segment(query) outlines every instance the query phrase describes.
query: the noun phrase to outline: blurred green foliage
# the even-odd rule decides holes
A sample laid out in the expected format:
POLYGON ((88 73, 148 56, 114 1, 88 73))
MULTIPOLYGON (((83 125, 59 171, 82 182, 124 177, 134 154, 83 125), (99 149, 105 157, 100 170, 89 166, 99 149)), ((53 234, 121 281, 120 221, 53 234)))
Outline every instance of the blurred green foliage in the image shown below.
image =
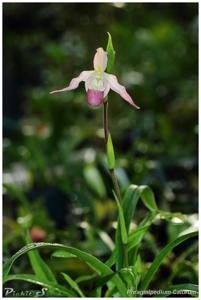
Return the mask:
MULTIPOLYGON (((112 240, 117 211, 111 190, 111 181, 107 171, 102 126, 102 109, 94 110, 88 107, 83 83, 77 90, 62 95, 49 95, 49 91, 66 85, 83 70, 92 70, 92 61, 96 48, 106 46, 107 32, 111 32, 116 53, 114 72, 126 87, 141 110, 137 111, 123 102, 117 94, 109 92, 109 123, 116 155, 117 174, 123 192, 131 184, 147 184, 153 188, 160 209, 187 214, 185 223, 159 221, 160 227, 153 225, 151 233, 147 233, 142 249, 147 261, 167 242, 172 240, 182 231, 196 224, 198 183, 197 179, 198 89, 198 3, 161 3, 156 4, 140 3, 64 3, 60 4, 48 3, 3 3, 4 54, 4 182, 8 185, 5 189, 4 214, 4 243, 5 257, 10 255, 24 245, 24 230, 36 225, 41 227, 46 233, 45 242, 62 242, 89 251, 95 255, 107 258, 109 252, 114 246, 112 240), (29 213, 27 213, 22 197, 29 206, 29 213), (146 247, 146 242, 152 245, 152 251, 146 247), (17 187, 17 192, 8 187, 17 187)), ((82 263, 75 263, 73 258, 69 258, 70 263, 66 267, 59 259, 57 265, 50 261, 56 273, 68 267, 71 273, 88 274, 88 268, 82 263)), ((182 283, 177 266, 182 263, 171 258, 165 266, 168 280, 182 283), (169 270, 171 261, 173 273, 169 270)), ((193 272, 185 271, 186 264, 190 263, 188 253, 182 262, 183 273, 192 282, 196 282, 196 265, 194 259, 191 265, 193 272)), ((140 222, 147 212, 139 204, 137 218, 134 225, 140 222)), ((21 270, 29 268, 25 259, 20 266, 21 270)), ((192 245, 192 253, 196 252, 192 245)))

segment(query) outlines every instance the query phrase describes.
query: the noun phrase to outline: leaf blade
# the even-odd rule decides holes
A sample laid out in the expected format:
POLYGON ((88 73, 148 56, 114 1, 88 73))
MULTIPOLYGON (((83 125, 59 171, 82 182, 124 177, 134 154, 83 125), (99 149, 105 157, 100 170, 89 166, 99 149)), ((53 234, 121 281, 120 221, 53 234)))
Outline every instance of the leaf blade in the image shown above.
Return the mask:
MULTIPOLYGON (((28 253, 29 260, 33 270, 37 277, 43 281, 57 283, 57 281, 53 273, 49 267, 46 263, 42 258, 37 249, 30 251, 28 253)), ((27 244, 31 243, 32 242, 28 233, 27 234, 25 238, 27 244)))
POLYGON ((154 211, 158 210, 158 208, 156 204, 155 199, 153 192, 150 188, 149 186, 139 186, 140 194, 141 197, 144 204, 150 211, 154 211))
POLYGON ((125 220, 123 210, 119 201, 114 191, 113 190, 114 197, 116 201, 118 207, 119 215, 119 219, 121 234, 121 236, 123 244, 127 244, 128 240, 127 231, 125 223, 125 220))
POLYGON ((37 275, 29 274, 14 274, 16 275, 11 275, 7 276, 5 283, 9 281, 15 280, 19 280, 28 282, 34 284, 36 284, 47 288, 52 292, 50 293, 55 292, 56 294, 57 295, 74 297, 77 295, 74 292, 58 284, 52 283, 44 282, 41 280, 37 280, 39 279, 35 276, 37 275))
POLYGON ((62 274, 64 278, 71 287, 82 297, 85 297, 82 291, 77 283, 67 274, 62 272, 61 274, 62 274))
MULTIPOLYGON (((6 261, 3 268, 4 272, 4 282, 8 279, 8 275, 13 264, 16 260, 18 258, 22 255, 34 249, 45 247, 47 247, 65 250, 70 253, 73 254, 83 261, 87 263, 92 269, 96 271, 99 275, 104 276, 109 275, 114 273, 108 266, 95 257, 88 253, 73 247, 66 246, 62 244, 52 243, 46 243, 40 242, 42 243, 34 243, 27 245, 22 248, 6 261)), ((112 281, 116 284, 119 291, 121 295, 126 297, 127 293, 127 290, 124 284, 119 277, 117 273, 111 280, 112 281)))
MULTIPOLYGON (((128 188, 123 198, 122 205, 124 216, 126 216, 125 221, 126 228, 128 233, 129 233, 129 227, 135 213, 137 204, 140 198, 141 198, 144 204, 148 209, 154 213, 154 212, 158 211, 157 205, 156 205, 153 192, 151 190, 148 186, 139 186, 131 184, 128 188), (147 198, 147 193, 149 197, 147 198)), ((121 244, 121 236, 120 227, 118 223, 115 239, 117 247, 116 248, 116 269, 119 270, 123 267, 123 247, 121 244)))
POLYGON ((193 233, 186 234, 184 235, 179 237, 164 247, 156 257, 152 263, 144 277, 143 281, 140 286, 140 290, 146 290, 148 287, 155 274, 160 266, 163 260, 172 249, 181 243, 190 238, 197 236, 199 234, 196 232, 191 232, 193 233))

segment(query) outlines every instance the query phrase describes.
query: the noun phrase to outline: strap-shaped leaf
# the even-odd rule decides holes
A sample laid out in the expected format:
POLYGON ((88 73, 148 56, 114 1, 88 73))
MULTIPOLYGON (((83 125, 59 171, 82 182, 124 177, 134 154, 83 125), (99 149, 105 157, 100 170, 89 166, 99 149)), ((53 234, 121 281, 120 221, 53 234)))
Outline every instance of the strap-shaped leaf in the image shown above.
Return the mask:
MULTIPOLYGON (((157 212, 149 212, 146 218, 141 222, 136 230, 131 232, 132 233, 128 234, 128 243, 129 241, 128 247, 128 251, 130 251, 140 243, 147 231, 149 226, 150 226, 155 219, 157 215, 157 212), (145 229, 146 226, 147 228, 147 230, 143 230, 145 229), (133 236, 132 238, 130 237, 133 236)), ((117 247, 116 246, 108 260, 104 263, 108 266, 111 267, 115 264, 116 258, 117 254, 116 256, 117 247)), ((119 233, 120 235, 120 230, 119 233)), ((126 220, 125 221, 126 223, 126 220)))
POLYGON ((143 238, 149 227, 149 225, 145 226, 143 226, 138 228, 129 235, 128 244, 128 249, 129 251, 139 244, 143 238))
MULTIPOLYGON (((45 243, 41 242, 43 243, 35 243, 29 244, 25 246, 22 248, 11 257, 8 259, 4 265, 4 282, 8 279, 8 275, 13 264, 16 260, 18 258, 24 254, 34 249, 47 247, 45 248, 51 248, 63 250, 70 253, 74 255, 86 263, 95 271, 100 275, 102 276, 106 276, 114 273, 108 266, 95 257, 88 253, 80 250, 76 248, 63 245, 64 244, 50 243, 45 243)), ((119 274, 115 274, 112 278, 111 281, 116 285, 118 289, 120 294, 125 297, 127 296, 127 290, 124 284, 118 275, 119 274)))
POLYGON ((185 241, 198 235, 198 232, 193 232, 188 234, 187 234, 179 237, 173 241, 171 242, 162 249, 156 257, 149 268, 140 286, 140 290, 146 290, 151 282, 155 274, 159 268, 163 260, 172 250, 174 248, 178 245, 185 241))
POLYGON ((156 211, 158 209, 156 204, 155 199, 153 192, 149 186, 139 186, 138 188, 140 192, 140 196, 145 206, 151 211, 156 211))
POLYGON ((127 231, 125 223, 125 220, 123 210, 119 201, 114 191, 113 192, 114 196, 116 201, 119 213, 119 221, 121 233, 121 236, 123 244, 127 244, 128 240, 127 231))
MULTIPOLYGON (((45 281, 39 280, 36 275, 30 274, 19 274, 15 275, 9 275, 7 276, 5 281, 3 282, 5 283, 9 281, 17 280, 24 281, 34 284, 42 286, 48 289, 47 293, 50 294, 48 293, 54 294, 51 296, 65 296, 76 297, 77 295, 77 294, 70 290, 58 284, 51 282, 53 283, 49 283, 45 281)), ((39 298, 39 295, 38 296, 39 298)))
MULTIPOLYGON (((147 186, 142 186, 130 185, 127 190, 123 199, 122 206, 123 211, 125 218, 125 223, 128 234, 129 232, 129 227, 135 213, 136 207, 137 204, 140 198, 141 198, 144 204, 149 210, 153 212, 153 213, 158 211, 158 210, 154 197, 154 195, 151 189, 147 186)), ((120 225, 118 221, 118 224, 115 239, 116 243, 116 269, 119 270, 123 267, 123 246, 121 242, 122 239, 121 234, 120 225)))
POLYGON ((76 282, 67 274, 62 272, 61 274, 62 274, 64 278, 71 287, 82 297, 85 297, 82 291, 77 283, 78 282, 76 282))
POLYGON ((43 243, 32 243, 27 245, 22 248, 17 252, 10 258, 7 261, 4 266, 4 276, 8 275, 9 272, 13 264, 17 258, 26 253, 34 249, 45 247, 64 250, 76 256, 80 259, 88 264, 94 270, 99 274, 102 275, 106 275, 111 274, 112 270, 99 260, 95 257, 88 253, 72 247, 66 246, 62 244, 52 243, 45 243, 41 242, 43 243))
MULTIPOLYGON (((28 256, 32 267, 32 269, 39 280, 45 281, 48 282, 52 282, 57 283, 57 281, 53 273, 49 267, 46 263, 42 258, 38 250, 36 249, 33 250, 28 252, 28 256)), ((28 233, 27 232, 26 239, 26 243, 28 244, 32 242, 30 237, 28 233)))

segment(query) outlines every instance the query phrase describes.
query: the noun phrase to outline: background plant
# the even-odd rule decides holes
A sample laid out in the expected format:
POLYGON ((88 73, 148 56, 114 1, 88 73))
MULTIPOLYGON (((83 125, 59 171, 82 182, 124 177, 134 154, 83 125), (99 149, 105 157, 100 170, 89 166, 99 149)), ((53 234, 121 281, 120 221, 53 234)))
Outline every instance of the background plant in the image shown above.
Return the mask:
MULTIPOLYGON (((4 42, 5 76, 4 165, 6 183, 4 209, 4 249, 5 257, 9 257, 25 244, 27 230, 37 225, 45 231, 44 242, 60 242, 91 253, 106 262, 114 248, 115 223, 117 211, 111 190, 111 183, 106 170, 106 158, 104 152, 101 111, 90 111, 87 107, 82 89, 73 94, 51 100, 47 93, 53 85, 65 85, 77 68, 77 72, 89 63, 97 46, 97 37, 91 34, 91 28, 95 26, 100 38, 100 45, 104 45, 106 30, 112 33, 118 58, 115 67, 115 71, 141 105, 143 99, 143 110, 140 115, 119 101, 116 95, 112 95, 110 109, 110 126, 116 150, 117 173, 123 195, 130 183, 149 184, 153 189, 156 196, 158 206, 162 211, 182 212, 185 216, 166 213, 156 217, 147 230, 145 225, 143 238, 140 249, 142 263, 138 266, 147 271, 147 265, 164 246, 178 237, 181 233, 195 225, 197 208, 197 11, 197 4, 127 4, 120 8, 110 4, 56 4, 4 4, 4 42), (81 18, 72 18, 76 14, 81 18)), ((177 247, 166 259, 152 281, 152 286, 162 287, 166 284, 197 283, 196 254, 196 242, 190 241, 177 247)), ((49 252, 44 248, 39 251, 55 276, 59 276, 59 282, 63 284, 64 280, 59 273, 64 272, 74 278, 79 276, 93 273, 91 269, 74 257, 49 259, 49 252)), ((30 264, 24 257, 13 265, 13 274, 30 273, 30 264)), ((139 201, 138 212, 132 220, 132 228, 141 223, 147 212, 145 207, 139 201)), ((83 290, 90 287, 88 282, 83 290)))

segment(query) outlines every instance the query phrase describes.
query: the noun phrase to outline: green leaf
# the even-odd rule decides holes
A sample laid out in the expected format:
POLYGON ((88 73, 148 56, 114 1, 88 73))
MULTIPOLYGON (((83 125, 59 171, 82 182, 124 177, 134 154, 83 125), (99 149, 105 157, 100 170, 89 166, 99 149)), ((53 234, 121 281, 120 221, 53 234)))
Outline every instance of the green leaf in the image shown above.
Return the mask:
POLYGON ((15 260, 22 255, 34 249, 45 247, 60 249, 76 256, 86 263, 94 270, 99 274, 102 275, 107 275, 111 273, 112 271, 106 265, 90 254, 73 247, 66 246, 62 244, 52 243, 34 243, 26 245, 17 252, 9 259, 7 261, 4 266, 4 272, 5 276, 8 274, 15 260))
POLYGON ((107 32, 108 36, 108 41, 106 50, 108 55, 107 71, 107 73, 112 73, 114 63, 115 59, 115 53, 112 41, 112 38, 109 32, 107 32))
POLYGON ((134 269, 136 273, 136 281, 137 287, 141 279, 141 277, 143 273, 143 266, 141 258, 140 254, 139 256, 138 254, 134 264, 134 269))
POLYGON ((127 297, 127 289, 125 285, 121 279, 118 274, 115 274, 110 281, 114 283, 114 284, 118 290, 121 296, 123 297, 127 297))
MULTIPOLYGON (((156 214, 158 210, 155 202, 154 195, 150 188, 147 186, 142 186, 130 185, 127 190, 124 196, 122 203, 122 205, 124 216, 126 216, 125 221, 127 232, 129 232, 129 227, 135 213, 136 207, 137 204, 140 198, 141 198, 145 206, 155 214, 156 214)), ((118 223, 115 239, 116 243, 116 269, 118 270, 122 269, 123 265, 123 245, 121 245, 121 236, 120 227, 118 223)))
POLYGON ((79 283, 88 281, 92 281, 95 277, 96 278, 98 277, 94 274, 90 275, 82 275, 77 278, 76 277, 76 282, 79 283))
MULTIPOLYGON (((29 250, 28 255, 29 259, 33 270, 38 279, 47 282, 52 282, 57 283, 56 279, 54 275, 49 267, 42 258, 39 253, 37 249, 34 250, 30 251, 29 250)), ((27 232, 26 239, 26 243, 28 244, 32 242, 30 238, 28 233, 27 232)))
POLYGON ((155 199, 153 192, 150 188, 151 187, 145 186, 139 186, 140 194, 141 197, 144 204, 150 211, 154 211, 158 209, 156 204, 155 199))
POLYGON ((142 186, 130 185, 125 194, 122 205, 124 213, 127 217, 126 218, 126 226, 129 231, 129 227, 135 213, 136 207, 136 206, 140 198, 141 198, 144 204, 150 211, 154 212, 158 212, 158 209, 156 204, 154 195, 151 189, 147 186, 142 186))
POLYGON ((158 269, 160 266, 163 260, 172 250, 174 248, 178 245, 187 240, 198 235, 198 232, 193 232, 179 237, 167 245, 161 250, 152 263, 147 272, 145 275, 144 279, 141 284, 140 289, 141 290, 146 290, 149 286, 149 285, 158 269))
MULTIPOLYGON (((110 280, 110 281, 114 282, 114 283, 117 287, 122 295, 123 296, 127 296, 127 291, 125 286, 118 274, 115 274, 107 265, 102 263, 104 265, 109 268, 107 270, 109 271, 108 274, 104 273, 100 274, 101 276, 102 277, 98 280, 96 280, 96 287, 99 287, 104 284, 108 281, 110 280)), ((84 280, 89 281, 87 280, 93 281, 93 275, 89 275, 91 276, 84 276, 84 280)), ((63 259, 64 255, 65 250, 64 250, 60 252, 63 259)), ((59 257, 59 251, 57 251, 57 256, 55 257, 59 257)), ((79 280, 76 280, 76 282, 79 282, 79 280)), ((88 262, 86 261, 85 261, 86 263, 88 262)), ((98 274, 98 271, 97 272, 98 274)))
POLYGON ((51 257, 66 258, 74 258, 77 256, 75 255, 62 250, 57 250, 53 252, 51 256, 51 257))
POLYGON ((142 220, 138 226, 138 228, 140 228, 147 225, 148 226, 150 226, 153 222, 158 216, 158 211, 152 211, 148 213, 146 217, 142 220))
MULTIPOLYGON (((127 231, 128 232, 129 232, 129 228, 133 215, 135 211, 136 205, 139 198, 139 193, 137 189, 137 186, 133 185, 131 185, 127 190, 123 199, 122 204, 123 211, 125 216, 126 216, 125 224, 127 231)), ((116 269, 117 271, 123 268, 123 259, 124 253, 123 246, 121 242, 122 238, 121 237, 121 233, 119 221, 118 222, 115 238, 115 242, 116 248, 115 247, 116 259, 116 269)))
POLYGON ((123 210, 117 197, 114 191, 113 190, 114 197, 116 201, 118 207, 119 215, 119 219, 121 234, 123 244, 127 244, 128 240, 127 232, 125 222, 123 210))
POLYGON ((87 165, 84 169, 84 177, 87 183, 91 190, 95 192, 98 196, 102 198, 106 195, 106 191, 103 180, 98 169, 93 165, 89 164, 91 165, 87 165))
POLYGON ((114 260, 109 263, 111 263, 115 262, 116 264, 116 271, 118 271, 123 268, 124 262, 124 252, 122 240, 121 233, 120 224, 118 219, 118 224, 115 236, 115 247, 114 254, 115 252, 115 257, 113 257, 114 260))
POLYGON ((126 267, 128 268, 124 268, 119 271, 121 277, 126 284, 127 288, 131 288, 135 290, 137 289, 137 277, 136 272, 135 272, 133 267, 126 267))
POLYGON ((51 294, 53 293, 52 297, 53 296, 65 296, 76 297, 77 295, 72 291, 58 284, 53 283, 49 283, 41 280, 36 277, 38 276, 31 274, 21 274, 17 275, 10 275, 6 277, 5 283, 9 281, 18 280, 25 281, 30 283, 39 285, 44 287, 48 289, 51 294))
POLYGON ((139 244, 143 238, 149 227, 149 225, 141 227, 138 228, 130 234, 129 233, 128 244, 128 249, 129 251, 139 244))
POLYGON ((105 263, 108 267, 112 267, 114 265, 116 258, 116 248, 115 248, 112 253, 110 257, 109 257, 105 263))
POLYGON ((61 274, 62 274, 64 278, 71 287, 82 297, 85 297, 82 291, 76 282, 67 274, 62 272, 61 274))
POLYGON ((107 143, 107 155, 108 167, 110 170, 114 170, 115 166, 115 157, 113 145, 112 140, 110 133, 109 132, 107 143))
MULTIPOLYGON (((66 246, 62 244, 52 243, 45 243, 41 242, 43 243, 34 243, 27 245, 22 248, 11 257, 5 262, 3 270, 4 270, 3 275, 4 273, 4 281, 6 281, 11 268, 16 259, 28 252, 35 249, 44 247, 49 248, 54 248, 58 249, 63 250, 76 256, 80 259, 86 263, 95 271, 100 275, 102 276, 106 276, 114 273, 109 267, 100 261, 100 260, 88 253, 72 247, 66 246)), ((117 287, 121 295, 126 297, 127 293, 127 290, 124 284, 118 275, 116 275, 111 279, 117 287)))
POLYGON ((112 281, 111 280, 115 275, 115 273, 105 276, 102 277, 98 279, 96 279, 95 288, 101 287, 107 283, 108 281, 112 281))
POLYGON ((116 286, 115 287, 114 285, 110 287, 109 285, 108 288, 105 294, 105 298, 112 298, 116 292, 116 286))
MULTIPOLYGON (((141 228, 144 228, 144 226, 150 226, 155 218, 156 218, 157 214, 156 212, 149 212, 148 216, 140 223, 136 231, 141 230, 141 228)), ((105 263, 107 266, 112 267, 115 263, 117 255, 117 245, 116 243, 116 247, 113 251, 111 255, 105 263)), ((142 232, 142 237, 140 238, 144 238, 143 237, 146 232, 145 230, 143 234, 142 232)), ((128 236, 128 240, 129 242, 129 238, 132 234, 131 232, 128 236)), ((137 241, 136 244, 134 247, 138 245, 137 241)), ((128 218, 126 218, 125 223, 127 219, 128 218)), ((120 233, 120 229, 118 232, 120 233)), ((138 242, 140 242, 139 239, 138 242)), ((133 248, 129 249, 132 250, 132 249, 133 248)), ((121 239, 121 236, 120 237, 121 239)))
POLYGON ((173 218, 175 218, 179 219, 181 223, 183 223, 187 221, 187 216, 184 214, 176 212, 172 212, 160 210, 159 209, 160 217, 168 221, 172 221, 173 218))

